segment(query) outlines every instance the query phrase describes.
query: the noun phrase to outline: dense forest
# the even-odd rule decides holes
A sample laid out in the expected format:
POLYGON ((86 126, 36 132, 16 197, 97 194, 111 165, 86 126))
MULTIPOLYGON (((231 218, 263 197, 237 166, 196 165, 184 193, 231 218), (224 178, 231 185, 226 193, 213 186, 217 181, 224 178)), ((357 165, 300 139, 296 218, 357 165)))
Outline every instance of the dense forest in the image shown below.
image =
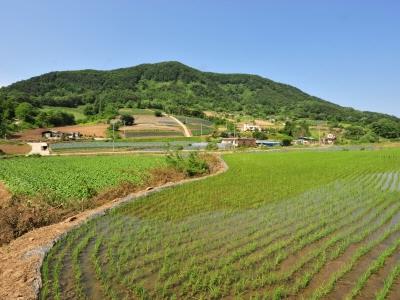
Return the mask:
MULTIPOLYGON (((316 120, 325 120, 333 122, 344 122, 359 126, 369 126, 373 123, 384 122, 395 131, 399 129, 400 120, 393 116, 370 112, 363 112, 350 108, 346 108, 309 95, 294 87, 254 75, 240 74, 225 74, 202 72, 177 62, 164 62, 155 64, 144 64, 133 67, 106 71, 86 70, 53 72, 15 83, 0 89, 0 131, 5 131, 8 123, 18 117, 18 111, 25 109, 25 113, 18 118, 26 118, 26 109, 30 109, 32 115, 37 117, 38 112, 34 110, 44 105, 74 107, 85 104, 85 115, 104 115, 111 114, 121 107, 155 108, 171 113, 199 116, 203 116, 203 111, 213 111, 249 115, 260 118, 279 117, 293 120, 306 118, 316 120)), ((49 116, 42 113, 40 122, 52 124, 54 119, 70 121, 68 115, 49 116)))

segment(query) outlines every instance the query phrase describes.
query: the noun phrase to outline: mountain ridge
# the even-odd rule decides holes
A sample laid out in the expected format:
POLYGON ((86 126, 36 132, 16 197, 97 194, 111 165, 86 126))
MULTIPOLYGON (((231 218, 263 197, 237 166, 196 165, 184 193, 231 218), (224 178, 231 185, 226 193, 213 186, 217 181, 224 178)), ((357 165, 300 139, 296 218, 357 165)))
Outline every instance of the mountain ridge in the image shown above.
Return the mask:
POLYGON ((16 82, 0 89, 0 96, 4 99, 12 99, 17 102, 25 101, 37 106, 45 105, 62 106, 75 106, 85 104, 93 105, 97 111, 101 113, 101 106, 112 104, 123 105, 130 101, 132 105, 147 107, 153 107, 175 112, 179 106, 184 106, 189 112, 196 111, 214 110, 218 112, 237 113, 247 114, 256 117, 285 116, 289 118, 305 118, 366 124, 385 117, 400 123, 400 118, 389 114, 358 110, 350 107, 345 107, 309 94, 294 86, 269 79, 258 75, 242 73, 228 73, 204 72, 176 61, 165 62, 140 64, 132 67, 103 70, 88 69, 80 70, 54 71, 16 82))

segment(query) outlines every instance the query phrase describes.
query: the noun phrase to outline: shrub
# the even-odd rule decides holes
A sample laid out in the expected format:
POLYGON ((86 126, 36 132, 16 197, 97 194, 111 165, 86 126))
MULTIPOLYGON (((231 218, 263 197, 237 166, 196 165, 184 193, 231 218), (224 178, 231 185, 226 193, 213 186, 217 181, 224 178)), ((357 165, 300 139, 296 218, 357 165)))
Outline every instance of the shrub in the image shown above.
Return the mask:
POLYGON ((282 146, 288 147, 286 146, 291 146, 292 140, 293 139, 286 138, 282 140, 282 146))
POLYGON ((162 117, 162 112, 158 110, 157 109, 154 113, 155 116, 158 117, 162 117))
POLYGON ((127 126, 132 126, 134 124, 135 120, 135 119, 132 115, 126 114, 122 114, 121 117, 121 122, 125 124, 127 126))
POLYGON ((191 152, 188 156, 184 156, 179 152, 174 152, 176 153, 171 153, 167 155, 167 164, 188 176, 191 177, 198 175, 204 174, 209 172, 209 167, 206 161, 202 158, 201 158, 197 152, 191 152))
POLYGON ((214 141, 210 142, 208 142, 206 149, 207 150, 218 150, 218 147, 216 142, 214 141))

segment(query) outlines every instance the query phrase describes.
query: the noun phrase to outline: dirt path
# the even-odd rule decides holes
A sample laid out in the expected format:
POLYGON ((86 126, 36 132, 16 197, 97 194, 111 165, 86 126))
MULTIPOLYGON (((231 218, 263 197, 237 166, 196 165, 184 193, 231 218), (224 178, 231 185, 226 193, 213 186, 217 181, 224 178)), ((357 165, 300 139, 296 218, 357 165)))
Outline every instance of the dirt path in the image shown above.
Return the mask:
POLYGON ((48 226, 33 230, 11 242, 11 243, 0 248, 0 299, 37 299, 38 294, 42 285, 40 269, 44 258, 47 253, 57 241, 73 229, 85 223, 91 219, 103 215, 109 210, 123 204, 162 190, 168 188, 218 175, 228 170, 228 165, 221 159, 220 169, 214 173, 207 176, 179 181, 132 194, 124 198, 118 198, 97 208, 80 213, 62 222, 48 226))
POLYGON ((191 137, 193 136, 191 132, 186 125, 176 118, 174 116, 170 115, 168 116, 175 121, 183 128, 185 137, 191 137))

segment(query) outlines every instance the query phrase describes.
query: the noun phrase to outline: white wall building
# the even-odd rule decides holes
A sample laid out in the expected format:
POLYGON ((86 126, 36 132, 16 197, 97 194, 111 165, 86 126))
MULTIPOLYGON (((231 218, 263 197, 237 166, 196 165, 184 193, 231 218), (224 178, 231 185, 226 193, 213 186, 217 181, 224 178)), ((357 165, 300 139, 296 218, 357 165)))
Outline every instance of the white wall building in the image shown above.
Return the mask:
POLYGON ((261 131, 261 127, 258 125, 256 125, 248 124, 247 123, 243 125, 242 130, 243 131, 261 131))

